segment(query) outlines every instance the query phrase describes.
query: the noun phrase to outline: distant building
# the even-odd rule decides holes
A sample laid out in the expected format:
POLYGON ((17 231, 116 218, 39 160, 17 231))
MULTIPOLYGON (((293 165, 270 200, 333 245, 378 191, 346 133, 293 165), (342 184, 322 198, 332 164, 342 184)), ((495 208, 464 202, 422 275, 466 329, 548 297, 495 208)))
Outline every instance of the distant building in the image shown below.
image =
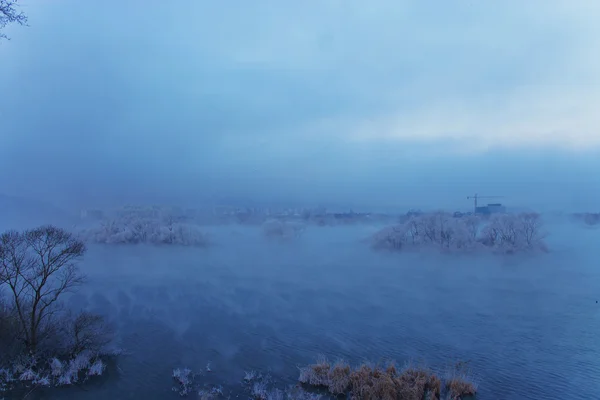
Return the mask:
POLYGON ((505 213, 506 211, 506 207, 499 203, 492 203, 494 204, 489 204, 486 206, 476 207, 475 212, 477 214, 488 215, 501 213, 505 213))
POLYGON ((423 214, 424 213, 420 210, 411 209, 406 213, 406 217, 410 218, 411 217, 417 217, 423 214))

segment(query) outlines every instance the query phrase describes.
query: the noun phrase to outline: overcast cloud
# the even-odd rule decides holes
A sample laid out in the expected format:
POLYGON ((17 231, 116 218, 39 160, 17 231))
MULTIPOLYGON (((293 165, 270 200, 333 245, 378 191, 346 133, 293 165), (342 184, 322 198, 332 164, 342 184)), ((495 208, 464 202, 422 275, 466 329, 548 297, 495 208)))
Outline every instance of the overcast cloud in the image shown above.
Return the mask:
POLYGON ((210 200, 242 199, 377 206, 468 207, 465 196, 473 192, 505 196, 507 205, 571 209, 597 209, 600 202, 600 29, 600 2, 582 0, 476 1, 327 0, 287 1, 133 1, 29 0, 22 3, 31 26, 6 29, 12 40, 0 42, 0 192, 39 197, 76 206, 113 204, 126 201, 191 203, 210 200))

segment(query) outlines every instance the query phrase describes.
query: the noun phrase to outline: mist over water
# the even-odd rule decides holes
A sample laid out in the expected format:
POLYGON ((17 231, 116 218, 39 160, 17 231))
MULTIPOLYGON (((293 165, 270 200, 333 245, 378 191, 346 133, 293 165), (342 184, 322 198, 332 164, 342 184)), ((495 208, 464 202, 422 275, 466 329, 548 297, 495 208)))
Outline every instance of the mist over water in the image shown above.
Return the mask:
POLYGON ((157 399, 171 396, 171 370, 179 366, 202 372, 210 362, 211 370, 200 381, 225 385, 226 389, 235 391, 246 370, 269 371, 281 387, 297 381, 298 366, 312 362, 321 353, 333 359, 341 357, 353 363, 393 361, 425 364, 444 373, 457 361, 467 361, 479 386, 479 399, 587 399, 596 396, 600 349, 596 336, 600 328, 600 310, 597 303, 600 274, 596 264, 598 232, 562 221, 548 224, 550 253, 539 255, 443 255, 420 252, 400 254, 373 251, 360 240, 376 231, 377 226, 331 227, 310 227, 299 240, 287 243, 266 241, 257 228, 232 225, 208 229, 216 245, 203 249, 143 246, 91 246, 82 266, 89 278, 88 284, 69 300, 71 305, 101 312, 118 323, 121 345, 130 354, 119 358, 117 371, 109 371, 107 377, 85 389, 72 388, 46 394, 51 399, 74 395, 83 399, 123 398, 129 396, 157 399))
POLYGON ((354 363, 392 360, 427 364, 442 375, 458 361, 467 361, 483 399, 599 399, 600 387, 600 229, 570 221, 572 212, 600 212, 600 112, 600 1, 503 0, 499 2, 395 0, 205 2, 182 0, 174 4, 156 1, 18 0, 29 19, 29 27, 10 24, 1 28, 12 40, 0 40, 0 232, 52 223, 78 234, 85 225, 78 211, 135 205, 168 204, 212 211, 216 206, 319 209, 404 214, 410 209, 471 212, 475 204, 466 196, 498 196, 509 213, 525 210, 540 212, 546 224, 548 254, 439 254, 434 251, 375 252, 365 241, 383 225, 309 226, 301 237, 283 242, 266 239, 259 226, 199 223, 196 227, 212 239, 205 248, 164 245, 90 245, 80 269, 88 276, 80 291, 68 298, 69 307, 97 311, 116 323, 120 345, 125 351, 103 376, 81 387, 50 389, 34 394, 48 399, 167 398, 173 395, 172 368, 188 367, 198 372, 212 367, 200 380, 235 391, 246 370, 269 372, 280 386, 297 382, 299 365, 310 363, 320 354, 354 363))

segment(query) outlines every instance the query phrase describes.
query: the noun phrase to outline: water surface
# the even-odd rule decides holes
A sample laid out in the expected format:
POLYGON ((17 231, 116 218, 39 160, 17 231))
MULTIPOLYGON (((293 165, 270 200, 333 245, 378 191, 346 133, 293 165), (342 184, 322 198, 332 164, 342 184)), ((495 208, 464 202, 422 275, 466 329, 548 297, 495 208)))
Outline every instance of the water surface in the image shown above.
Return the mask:
POLYGON ((173 367, 187 367, 201 372, 209 361, 213 371, 204 378, 206 382, 224 384, 226 388, 238 389, 245 370, 255 369, 270 373, 284 386, 297 380, 297 366, 313 361, 320 354, 357 363, 365 360, 425 363, 444 372, 457 361, 467 361, 480 387, 479 399, 597 399, 600 386, 600 308, 596 301, 600 299, 600 248, 594 247, 600 232, 567 225, 549 226, 551 254, 503 257, 474 255, 396 254, 374 252, 358 241, 373 232, 376 227, 312 228, 298 241, 287 243, 268 242, 257 229, 232 226, 210 229, 216 244, 209 249, 139 246, 91 246, 82 267, 90 278, 87 286, 70 303, 111 315, 118 323, 122 345, 128 352, 106 376, 84 389, 76 388, 45 393, 43 398, 66 398, 75 395, 81 399, 131 398, 158 399, 173 397, 171 374, 173 367))

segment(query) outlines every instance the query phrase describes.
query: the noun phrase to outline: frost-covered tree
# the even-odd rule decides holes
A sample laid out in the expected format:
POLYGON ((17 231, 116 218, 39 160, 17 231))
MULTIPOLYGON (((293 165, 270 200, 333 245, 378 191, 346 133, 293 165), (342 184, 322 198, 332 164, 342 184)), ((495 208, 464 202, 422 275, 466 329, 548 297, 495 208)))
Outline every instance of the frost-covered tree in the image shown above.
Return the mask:
POLYGON ((142 207, 128 206, 118 211, 101 222, 100 225, 83 231, 82 236, 86 239, 96 243, 111 244, 163 244, 189 246, 204 246, 208 244, 207 237, 193 220, 187 217, 179 209, 156 207, 142 207))
POLYGON ((543 240, 542 223, 541 216, 535 213, 507 214, 492 217, 488 220, 483 220, 476 216, 462 216, 456 217, 444 212, 426 214, 412 215, 401 223, 394 226, 388 227, 375 234, 372 239, 374 247, 395 250, 428 246, 433 247, 446 251, 469 251, 479 249, 485 249, 503 252, 511 252, 535 249, 546 249, 543 240))

